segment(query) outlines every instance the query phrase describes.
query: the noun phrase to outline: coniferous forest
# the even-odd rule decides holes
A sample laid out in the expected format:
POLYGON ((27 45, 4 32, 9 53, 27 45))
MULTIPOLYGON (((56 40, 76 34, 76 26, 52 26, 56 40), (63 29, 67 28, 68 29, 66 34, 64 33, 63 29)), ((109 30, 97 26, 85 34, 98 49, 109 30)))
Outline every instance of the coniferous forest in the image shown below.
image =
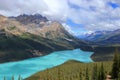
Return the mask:
POLYGON ((115 50, 113 61, 104 62, 100 62, 86 63, 81 63, 77 61, 71 60, 67 62, 62 65, 58 66, 54 68, 45 70, 46 71, 39 72, 28 78, 25 80, 120 80, 120 53, 117 48, 116 51, 115 50))

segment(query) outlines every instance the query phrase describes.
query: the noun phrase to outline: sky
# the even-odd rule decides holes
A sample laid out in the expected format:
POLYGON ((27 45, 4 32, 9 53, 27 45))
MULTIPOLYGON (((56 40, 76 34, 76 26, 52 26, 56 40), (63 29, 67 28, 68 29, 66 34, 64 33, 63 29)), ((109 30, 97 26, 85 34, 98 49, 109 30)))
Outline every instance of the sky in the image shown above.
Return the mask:
POLYGON ((80 35, 82 34, 91 32, 96 31, 109 30, 113 30, 120 29, 120 0, 1 0, 0 3, 0 14, 7 16, 17 16, 21 14, 34 14, 38 13, 46 17, 50 20, 54 21, 54 20, 58 21, 71 33, 75 35, 80 35))

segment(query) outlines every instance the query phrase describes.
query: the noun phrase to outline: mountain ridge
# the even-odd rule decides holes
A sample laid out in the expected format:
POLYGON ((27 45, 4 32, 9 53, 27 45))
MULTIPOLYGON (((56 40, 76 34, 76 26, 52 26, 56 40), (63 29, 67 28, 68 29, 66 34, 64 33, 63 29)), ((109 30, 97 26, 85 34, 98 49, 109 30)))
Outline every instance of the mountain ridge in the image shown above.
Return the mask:
POLYGON ((85 38, 80 38, 82 39, 92 43, 93 45, 97 44, 98 45, 111 45, 109 44, 113 45, 120 44, 119 39, 120 41, 120 29, 116 29, 118 30, 108 31, 100 31, 92 32, 91 34, 87 34, 85 38))
POLYGON ((37 57, 41 56, 46 55, 52 52, 61 50, 65 50, 79 48, 80 46, 84 46, 86 43, 83 41, 76 38, 67 32, 64 28, 60 23, 55 21, 50 23, 46 22, 45 23, 42 27, 40 27, 33 23, 33 25, 29 24, 25 24, 21 23, 18 21, 17 20, 1 16, 0 19, 0 53, 0 63, 12 61, 16 61, 25 59, 30 58, 37 57), (40 35, 43 34, 45 35, 40 35), (47 37, 46 35, 47 33, 47 37))
MULTIPOLYGON (((55 51, 65 50, 79 48, 84 51, 91 51, 95 53, 90 57, 95 61, 102 61, 111 60, 113 56, 113 53, 115 49, 115 47, 119 47, 119 45, 117 44, 105 44, 101 42, 98 43, 90 41, 79 39, 75 37, 65 30, 65 29, 59 22, 55 21, 51 22, 52 21, 43 22, 45 23, 41 26, 40 26, 37 24, 36 23, 24 24, 12 18, 8 18, 4 16, 1 16, 0 21, 0 34, 1 38, 0 43, 3 45, 0 45, 0 63, 5 62, 21 60, 29 58, 43 56, 55 51), (20 44, 19 45, 19 46, 16 45, 20 44), (19 48, 19 49, 17 48, 18 46, 19 48), (6 49, 8 48, 9 50, 6 49), (101 58, 102 56, 102 60, 101 58), (107 55, 104 55, 105 54, 107 55), (12 56, 13 55, 15 56, 12 56)), ((116 33, 117 35, 117 32, 116 33)))

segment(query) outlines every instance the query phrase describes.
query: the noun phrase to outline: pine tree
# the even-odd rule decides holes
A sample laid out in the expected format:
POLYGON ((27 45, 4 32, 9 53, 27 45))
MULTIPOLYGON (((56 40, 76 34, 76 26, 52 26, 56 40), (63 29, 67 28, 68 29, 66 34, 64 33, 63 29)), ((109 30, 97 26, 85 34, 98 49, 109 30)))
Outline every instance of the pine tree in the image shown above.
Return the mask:
POLYGON ((104 67, 102 62, 101 66, 101 70, 100 68, 101 72, 101 80, 104 80, 105 78, 105 72, 104 67))
POLYGON ((97 80, 98 79, 98 75, 97 66, 96 63, 93 67, 92 74, 92 79, 90 80, 97 80))
POLYGON ((49 80, 49 70, 47 68, 46 73, 46 80, 49 80))
POLYGON ((61 71, 59 67, 58 69, 58 80, 62 80, 61 77, 61 71))
POLYGON ((119 62, 119 52, 117 48, 116 48, 113 60, 113 64, 111 73, 112 75, 113 80, 114 79, 118 78, 119 68, 120 67, 119 62))
POLYGON ((100 68, 98 72, 97 80, 101 80, 101 73, 100 68))
POLYGON ((86 67, 85 78, 87 80, 89 80, 89 73, 88 75, 89 71, 88 73, 88 67, 86 67))
POLYGON ((79 80, 82 80, 82 74, 81 69, 79 75, 79 80))
POLYGON ((118 78, 120 78, 120 55, 119 53, 118 64, 118 69, 119 67, 118 74, 118 78))
POLYGON ((105 73, 103 64, 102 62, 100 69, 99 67, 98 76, 97 80, 104 80, 105 78, 105 73))

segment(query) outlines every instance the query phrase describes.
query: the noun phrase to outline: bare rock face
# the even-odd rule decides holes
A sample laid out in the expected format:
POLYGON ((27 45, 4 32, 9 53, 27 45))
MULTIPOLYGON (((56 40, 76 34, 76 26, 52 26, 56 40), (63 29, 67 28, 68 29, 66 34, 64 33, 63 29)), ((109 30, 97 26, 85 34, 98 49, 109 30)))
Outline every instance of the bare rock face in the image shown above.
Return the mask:
POLYGON ((0 15, 0 22, 3 22, 8 18, 2 15, 0 15))
POLYGON ((47 18, 42 16, 43 15, 38 14, 30 15, 22 14, 24 15, 20 15, 16 17, 9 17, 15 19, 21 23, 26 25, 29 24, 33 23, 36 24, 40 25, 40 22, 47 22, 49 20, 47 18))
POLYGON ((55 21, 52 22, 47 20, 47 19, 39 15, 33 15, 27 16, 29 15, 24 15, 16 17, 8 17, 10 18, 0 15, 0 63, 11 61, 23 60, 24 59, 41 56, 46 55, 52 52, 57 51, 71 49, 78 48, 82 45, 86 44, 86 43, 73 37, 71 34, 69 34, 59 22, 55 21))
POLYGON ((55 21, 50 24, 46 25, 44 25, 39 31, 41 36, 46 37, 44 38, 55 39, 64 38, 70 36, 70 35, 59 22, 55 21))
POLYGON ((1 15, 0 18, 0 23, 1 29, 4 29, 5 31, 15 35, 20 35, 24 33, 29 33, 39 36, 50 39, 58 40, 63 39, 69 39, 74 37, 68 33, 65 29, 60 23, 56 21, 50 22, 44 17, 43 17, 40 15, 21 15, 17 17, 12 17, 8 18, 1 15))
POLYGON ((0 15, 0 29, 4 27, 2 26, 7 19, 7 17, 0 15))
POLYGON ((70 40, 68 39, 73 38, 73 36, 67 32, 63 26, 58 22, 56 21, 52 21, 52 22, 47 20, 47 18, 43 17, 42 16, 37 14, 38 15, 21 15, 17 17, 11 17, 9 18, 13 24, 15 24, 16 27, 20 29, 18 30, 22 32, 27 32, 32 34, 40 36, 45 38, 57 40, 63 39, 67 39, 70 40))

